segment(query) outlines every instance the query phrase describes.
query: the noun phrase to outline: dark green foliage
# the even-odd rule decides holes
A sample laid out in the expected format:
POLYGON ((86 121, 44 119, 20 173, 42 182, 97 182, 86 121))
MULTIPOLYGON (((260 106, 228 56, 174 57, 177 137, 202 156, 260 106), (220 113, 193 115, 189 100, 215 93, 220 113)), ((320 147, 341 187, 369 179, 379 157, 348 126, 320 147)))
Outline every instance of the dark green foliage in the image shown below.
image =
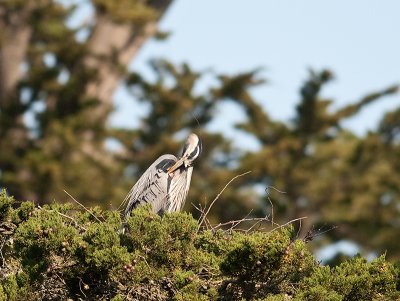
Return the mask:
POLYGON ((310 275, 317 265, 314 258, 306 249, 303 242, 299 240, 291 241, 292 228, 290 227, 268 233, 260 232, 256 232, 251 235, 245 236, 239 236, 237 240, 233 241, 230 252, 229 250, 221 265, 221 271, 234 279, 226 283, 222 288, 226 299, 237 299, 241 296, 248 298, 262 297, 271 293, 276 294, 284 292, 291 295, 296 293, 292 284, 310 275))
POLYGON ((47 269, 61 257, 69 253, 74 253, 78 247, 80 239, 78 235, 78 230, 74 227, 63 222, 63 218, 59 213, 57 206, 53 209, 49 205, 40 210, 35 210, 32 216, 25 222, 20 224, 15 233, 15 244, 14 248, 17 255, 23 259, 21 262, 33 279, 37 277, 47 269))
MULTIPOLYGON (((311 71, 309 77, 302 86, 295 116, 290 124, 272 120, 254 98, 245 91, 235 93, 236 100, 246 111, 248 119, 237 127, 252 135, 260 144, 259 150, 245 154, 242 158, 237 173, 252 170, 251 176, 241 179, 242 183, 267 185, 271 185, 287 193, 277 193, 271 190, 272 200, 275 207, 276 219, 280 221, 290 220, 303 216, 309 217, 302 221, 300 234, 303 238, 313 225, 337 225, 341 232, 328 231, 325 236, 325 244, 345 237, 352 240, 361 246, 362 251, 386 252, 390 259, 398 258, 397 227, 392 225, 396 217, 400 190, 399 163, 400 146, 398 138, 399 120, 397 111, 391 112, 384 117, 378 129, 370 132, 364 137, 359 137, 342 127, 344 121, 358 114, 362 109, 386 96, 397 93, 399 86, 395 85, 369 94, 355 102, 338 109, 332 109, 333 100, 325 98, 321 95, 323 90, 335 77, 329 69, 320 72, 311 71)), ((231 81, 224 79, 224 84, 229 86, 231 81)), ((257 83, 254 79, 247 79, 253 85, 257 83)), ((232 93, 230 88, 226 93, 232 93)))
POLYGON ((135 213, 128 222, 129 235, 127 237, 127 242, 132 250, 141 250, 146 253, 150 264, 169 269, 177 268, 190 269, 194 268, 198 269, 201 265, 201 254, 198 254, 193 242, 197 235, 197 223, 189 214, 183 213, 178 214, 174 213, 166 215, 162 218, 149 212, 147 208, 138 208, 135 213))
POLYGON ((14 202, 14 200, 12 197, 8 197, 5 189, 2 189, 0 193, 0 221, 3 221, 8 214, 10 208, 14 202))
POLYGON ((136 53, 139 47, 136 39, 143 41, 149 37, 148 30, 144 31, 147 25, 157 22, 172 0, 141 1, 129 0, 116 1, 96 0, 84 2, 95 7, 92 21, 86 20, 72 29, 67 22, 74 18, 82 2, 46 0, 8 0, 0 2, 0 83, 0 186, 5 187, 18 199, 39 199, 44 203, 49 203, 56 198, 61 201, 65 198, 63 188, 77 187, 69 192, 74 195, 78 192, 83 203, 114 201, 123 198, 126 192, 123 167, 119 158, 107 150, 105 146, 107 139, 112 137, 107 122, 112 109, 111 95, 120 82, 124 80, 131 57, 125 52, 136 53), (87 39, 79 40, 76 36, 86 30, 90 34, 87 39), (30 122, 23 121, 26 115, 33 117, 30 122), (98 91, 101 86, 108 86, 107 91, 98 91), (21 72, 20 67, 22 62, 27 69, 21 72))
POLYGON ((16 222, 17 228, 10 234, 2 236, 4 264, 0 276, 0 300, 65 300, 69 299, 100 300, 253 300, 275 301, 296 300, 393 300, 400 297, 397 287, 398 270, 382 256, 370 263, 359 256, 333 268, 318 265, 302 240, 293 239, 293 229, 290 225, 270 232, 254 232, 198 230, 198 222, 186 213, 167 214, 162 218, 150 212, 149 208, 141 207, 133 211, 132 216, 127 222, 126 233, 121 232, 121 220, 117 212, 105 211, 95 208, 83 211, 70 205, 48 205, 38 208, 31 203, 16 204, 14 199, 3 194, 1 201, 8 209, 4 211, 4 219, 16 222))
POLYGON ((314 272, 312 276, 302 280, 300 285, 302 292, 298 295, 299 300, 346 300, 351 301, 366 300, 395 300, 400 297, 396 290, 398 271, 395 271, 394 267, 386 262, 383 255, 370 263, 365 259, 357 256, 353 259, 345 262, 334 268, 326 267, 321 268, 314 272))
MULTIPOLYGON (((120 203, 137 179, 158 156, 167 153, 178 154, 184 134, 196 130, 204 143, 203 153, 196 164, 185 210, 191 210, 194 215, 199 214, 190 204, 209 203, 228 181, 238 174, 251 170, 251 174, 240 178, 226 188, 208 217, 214 222, 236 219, 251 211, 254 217, 271 213, 270 203, 252 188, 272 185, 287 194, 272 194, 276 222, 281 222, 305 216, 300 233, 303 238, 312 225, 338 225, 340 230, 328 232, 320 242, 327 244, 345 237, 359 244, 362 251, 385 252, 391 260, 400 258, 398 214, 400 194, 400 110, 396 109, 384 115, 379 127, 360 138, 342 127, 345 120, 356 116, 361 110, 389 95, 398 93, 399 86, 395 85, 370 93, 350 104, 334 109, 335 100, 323 97, 324 88, 334 80, 332 70, 311 71, 300 89, 299 100, 291 122, 274 121, 264 109, 264 102, 282 100, 254 99, 252 89, 265 82, 259 75, 259 69, 226 75, 194 70, 187 64, 175 65, 164 60, 153 60, 150 65, 155 79, 150 81, 142 74, 129 72, 127 67, 145 40, 152 35, 162 39, 167 34, 152 30, 173 0, 93 0, 85 1, 29 0, 1 0, 0 8, 0 187, 5 187, 18 201, 33 200, 48 204, 55 199, 64 203, 67 199, 64 188, 85 204, 98 203, 102 208, 120 203), (233 148, 231 141, 222 135, 206 131, 213 121, 224 118, 225 112, 218 111, 219 104, 234 102, 247 118, 235 126, 253 138, 259 147, 254 151, 233 148), (135 128, 109 128, 109 119, 113 107, 112 96, 119 84, 124 83, 126 87, 149 111, 140 121, 133 115, 139 125, 135 128), (93 6, 93 14, 72 29, 69 25, 81 4, 93 6), (117 151, 107 148, 111 140, 117 145, 117 151), (204 81, 213 83, 206 88, 204 81), (30 122, 26 122, 26 116, 32 117, 30 122)), ((32 214, 33 205, 27 202, 12 214, 7 215, 11 207, 1 196, 0 218, 8 217, 1 226, 3 233, 8 233, 32 214)), ((95 270, 104 263, 98 261, 97 254, 81 254, 95 270)), ((89 230, 93 217, 86 213, 75 219, 89 230)), ((218 257, 226 250, 216 241, 207 246, 218 257)), ((114 265, 115 259, 107 258, 108 265, 114 265)), ((109 242, 117 242, 116 238, 109 236, 109 242)), ((125 250, 113 250, 121 256, 125 250)), ((176 265, 176 259, 171 259, 170 265, 176 265)), ((127 241, 127 249, 135 243, 127 241)), ((97 239, 92 235, 85 240, 97 239)), ((195 244, 202 242, 196 237, 195 244)))

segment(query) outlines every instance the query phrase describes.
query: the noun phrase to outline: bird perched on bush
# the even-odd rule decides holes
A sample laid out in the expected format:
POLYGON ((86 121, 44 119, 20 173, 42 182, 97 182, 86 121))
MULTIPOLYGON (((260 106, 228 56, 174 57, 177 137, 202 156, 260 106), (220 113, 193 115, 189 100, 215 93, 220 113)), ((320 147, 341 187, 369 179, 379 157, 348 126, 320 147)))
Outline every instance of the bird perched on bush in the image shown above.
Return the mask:
POLYGON ((186 140, 183 150, 182 155, 179 159, 169 153, 161 156, 149 167, 132 188, 124 200, 123 204, 127 203, 124 215, 125 219, 130 216, 131 211, 138 206, 146 204, 151 204, 153 212, 157 213, 161 215, 166 212, 173 212, 181 210, 185 202, 190 185, 193 168, 192 163, 201 155, 202 145, 200 139, 196 134, 191 133, 186 140))

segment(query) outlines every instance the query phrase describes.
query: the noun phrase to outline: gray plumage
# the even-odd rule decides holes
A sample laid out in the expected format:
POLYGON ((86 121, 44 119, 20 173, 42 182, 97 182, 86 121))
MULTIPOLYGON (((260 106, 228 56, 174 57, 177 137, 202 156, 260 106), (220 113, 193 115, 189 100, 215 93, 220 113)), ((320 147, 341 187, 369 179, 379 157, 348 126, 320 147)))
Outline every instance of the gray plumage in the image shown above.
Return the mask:
POLYGON ((188 136, 181 156, 178 160, 174 155, 166 154, 159 157, 143 174, 132 188, 122 204, 128 203, 125 210, 125 219, 130 216, 131 211, 140 205, 151 204, 154 212, 161 215, 166 212, 180 211, 184 205, 190 185, 193 168, 192 163, 201 154, 201 142, 197 135, 192 133, 188 136))

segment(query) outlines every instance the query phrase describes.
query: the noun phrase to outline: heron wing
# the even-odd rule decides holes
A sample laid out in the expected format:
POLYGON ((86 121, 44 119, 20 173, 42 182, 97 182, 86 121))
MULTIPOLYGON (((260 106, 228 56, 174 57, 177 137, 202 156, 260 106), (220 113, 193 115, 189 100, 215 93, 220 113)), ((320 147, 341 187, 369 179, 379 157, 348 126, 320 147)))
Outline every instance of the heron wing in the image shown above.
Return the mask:
POLYGON ((185 202, 190 185, 193 168, 194 167, 190 166, 186 169, 182 170, 178 170, 174 174, 172 178, 168 195, 168 201, 166 205, 165 211, 170 212, 180 211, 182 208, 185 202))
POLYGON ((125 216, 129 216, 131 211, 138 206, 143 204, 150 203, 154 212, 158 212, 163 209, 163 205, 168 195, 169 176, 166 170, 177 161, 177 157, 167 154, 158 158, 143 174, 132 188, 126 197, 123 203, 128 203, 125 210, 125 216))

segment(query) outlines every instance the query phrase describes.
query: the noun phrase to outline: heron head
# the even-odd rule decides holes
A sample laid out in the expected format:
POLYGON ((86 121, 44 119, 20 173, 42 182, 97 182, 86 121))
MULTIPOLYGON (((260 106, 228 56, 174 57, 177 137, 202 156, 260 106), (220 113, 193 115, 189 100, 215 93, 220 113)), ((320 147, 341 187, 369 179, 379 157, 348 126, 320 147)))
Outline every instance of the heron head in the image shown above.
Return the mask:
POLYGON ((168 169, 168 173, 172 173, 173 172, 181 166, 184 165, 185 168, 192 165, 193 161, 196 160, 201 153, 202 149, 202 145, 200 140, 198 136, 196 134, 192 133, 188 136, 188 137, 185 143, 182 154, 181 158, 171 167, 168 169))

